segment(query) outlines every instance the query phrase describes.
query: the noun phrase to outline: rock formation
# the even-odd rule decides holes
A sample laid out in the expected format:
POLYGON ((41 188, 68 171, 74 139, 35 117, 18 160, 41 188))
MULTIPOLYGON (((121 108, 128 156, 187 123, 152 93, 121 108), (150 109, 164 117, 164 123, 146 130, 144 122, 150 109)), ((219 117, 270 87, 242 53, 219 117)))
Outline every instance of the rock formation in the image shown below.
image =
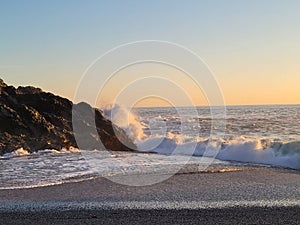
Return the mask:
POLYGON ((80 147, 86 149, 96 149, 105 147, 110 150, 128 151, 136 148, 134 144, 124 131, 104 118, 101 111, 92 107, 86 103, 74 104, 67 99, 55 95, 51 93, 43 92, 41 89, 33 87, 15 87, 6 85, 0 78, 0 155, 13 151, 19 148, 23 148, 31 152, 43 149, 55 149, 59 150, 63 148, 78 147, 77 143, 75 139, 80 140, 80 147), (74 133, 72 123, 72 112, 74 121, 75 118, 77 127, 80 132, 74 133))

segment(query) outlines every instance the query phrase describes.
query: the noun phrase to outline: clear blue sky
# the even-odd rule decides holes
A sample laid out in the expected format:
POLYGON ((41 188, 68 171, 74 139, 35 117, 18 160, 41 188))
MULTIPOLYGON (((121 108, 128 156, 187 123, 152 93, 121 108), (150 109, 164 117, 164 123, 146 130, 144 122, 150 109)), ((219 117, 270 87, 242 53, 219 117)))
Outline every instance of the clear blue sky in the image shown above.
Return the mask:
POLYGON ((223 90, 227 104, 300 103, 300 0, 194 0, 182 1, 173 0, 155 1, 144 0, 102 1, 65 0, 60 1, 28 0, 0 0, 0 76, 8 83, 16 85, 34 85, 72 99, 77 83, 86 67, 97 57, 113 47, 128 42, 146 39, 156 39, 174 42, 186 46, 202 57, 215 73, 223 90))

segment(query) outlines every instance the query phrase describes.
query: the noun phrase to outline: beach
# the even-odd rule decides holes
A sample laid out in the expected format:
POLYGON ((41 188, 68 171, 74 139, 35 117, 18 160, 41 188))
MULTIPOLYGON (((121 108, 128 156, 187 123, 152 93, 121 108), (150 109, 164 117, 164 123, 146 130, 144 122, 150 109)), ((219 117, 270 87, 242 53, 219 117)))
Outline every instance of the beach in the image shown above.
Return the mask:
POLYGON ((300 1, 207 1, 97 1, 1 1, 0 70, 0 225, 19 225, 146 224, 265 225, 300 225, 300 66, 300 1))
POLYGON ((163 182, 149 186, 133 187, 117 184, 105 178, 99 178, 78 182, 44 187, 8 190, 0 190, 1 211, 0 224, 7 224, 128 224, 241 224, 300 224, 300 175, 299 171, 270 167, 245 167, 242 171, 228 172, 178 174, 163 182))

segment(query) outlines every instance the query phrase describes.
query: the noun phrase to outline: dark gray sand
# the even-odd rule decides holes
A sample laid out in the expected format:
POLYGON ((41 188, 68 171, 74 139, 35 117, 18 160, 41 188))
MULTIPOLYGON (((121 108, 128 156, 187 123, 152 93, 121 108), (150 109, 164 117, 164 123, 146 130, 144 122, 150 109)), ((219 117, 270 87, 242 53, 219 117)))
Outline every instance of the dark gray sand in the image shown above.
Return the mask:
POLYGON ((152 224, 200 224, 213 225, 217 224, 232 225, 242 225, 246 224, 269 225, 279 224, 286 225, 299 225, 300 219, 299 217, 300 207, 262 208, 257 207, 245 208, 240 207, 238 208, 212 209, 192 210, 183 209, 183 210, 112 210, 85 210, 77 211, 77 210, 61 212, 61 211, 48 212, 12 213, 1 213, 1 217, 0 220, 1 224, 22 224, 26 225, 35 224, 45 225, 51 224, 55 225, 64 224, 76 225, 89 224, 152 224))
POLYGON ((103 178, 53 186, 28 189, 8 190, 0 190, 0 224, 277 224, 300 224, 300 175, 299 171, 260 167, 253 167, 236 172, 188 174, 176 175, 161 183, 144 187, 133 187, 120 185, 103 178))

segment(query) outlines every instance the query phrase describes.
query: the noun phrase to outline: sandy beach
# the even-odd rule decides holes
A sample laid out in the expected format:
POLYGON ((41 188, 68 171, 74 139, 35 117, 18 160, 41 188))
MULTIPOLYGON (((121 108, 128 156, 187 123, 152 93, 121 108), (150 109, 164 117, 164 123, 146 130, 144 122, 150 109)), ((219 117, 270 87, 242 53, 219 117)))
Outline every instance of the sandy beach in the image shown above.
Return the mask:
POLYGON ((178 174, 161 183, 144 187, 133 187, 120 185, 104 178, 100 178, 74 183, 68 183, 52 186, 28 189, 0 190, 0 196, 1 205, 0 210, 0 224, 124 224, 250 224, 300 224, 300 173, 296 171, 275 168, 257 167, 249 167, 241 171, 221 173, 178 174))

